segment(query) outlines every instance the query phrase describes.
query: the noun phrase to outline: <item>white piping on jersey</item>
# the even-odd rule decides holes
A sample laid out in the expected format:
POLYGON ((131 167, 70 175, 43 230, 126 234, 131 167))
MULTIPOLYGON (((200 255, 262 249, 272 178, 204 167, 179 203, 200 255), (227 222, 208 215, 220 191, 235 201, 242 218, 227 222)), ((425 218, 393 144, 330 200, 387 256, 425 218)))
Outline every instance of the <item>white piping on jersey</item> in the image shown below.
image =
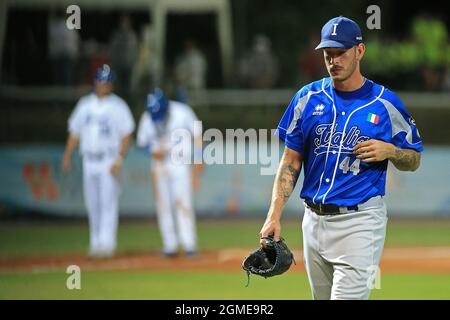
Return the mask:
POLYGON ((410 145, 421 143, 420 141, 413 144, 412 131, 410 126, 398 110, 394 107, 392 103, 387 100, 380 98, 380 100, 383 104, 386 109, 390 119, 392 131, 391 136, 392 138, 396 135, 401 132, 406 132, 406 140, 410 145))
POLYGON ((332 101, 333 115, 333 121, 332 125, 330 129, 331 133, 329 141, 327 148, 326 157, 323 171, 321 175, 318 189, 314 197, 313 198, 313 203, 316 203, 315 200, 320 190, 323 179, 324 174, 326 167, 327 162, 332 139, 331 139, 335 125, 337 112, 335 106, 334 101, 330 95, 328 94, 324 88, 324 79, 323 78, 322 83, 322 89, 321 91, 325 93, 326 96, 332 101))
POLYGON ((305 107, 309 100, 312 95, 322 92, 322 90, 318 91, 308 91, 308 93, 304 96, 299 99, 296 105, 293 110, 294 116, 286 130, 286 134, 288 134, 292 132, 295 128, 297 122, 300 118, 303 112, 305 107))
POLYGON ((334 171, 333 174, 332 180, 330 186, 327 191, 324 195, 322 200, 322 204, 324 204, 327 195, 330 191, 332 188, 334 183, 337 170, 340 156, 343 143, 345 135, 346 128, 352 115, 357 111, 361 110, 361 109, 366 107, 378 100, 379 100, 384 91, 384 86, 382 86, 382 89, 380 93, 375 99, 364 105, 352 111, 348 117, 345 123, 343 130, 341 139, 338 153, 334 171))
POLYGON ((303 112, 305 107, 309 100, 312 95, 320 93, 323 91, 323 86, 322 84, 322 89, 318 91, 309 91, 306 95, 299 99, 299 100, 294 108, 293 113, 294 111, 294 116, 292 120, 287 129, 282 127, 278 127, 285 130, 287 134, 291 133, 295 128, 297 122, 300 118, 303 112))

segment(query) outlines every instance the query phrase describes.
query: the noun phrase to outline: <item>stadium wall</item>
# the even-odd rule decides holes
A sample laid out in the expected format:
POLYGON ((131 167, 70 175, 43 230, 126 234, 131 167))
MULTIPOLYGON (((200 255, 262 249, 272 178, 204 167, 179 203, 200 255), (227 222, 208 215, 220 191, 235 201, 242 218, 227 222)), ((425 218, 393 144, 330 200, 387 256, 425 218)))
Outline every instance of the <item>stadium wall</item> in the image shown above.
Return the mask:
MULTIPOLYGON (((81 217, 86 215, 83 202, 81 159, 76 153, 71 174, 63 174, 60 169, 63 151, 63 144, 38 146, 30 145, 0 147, 0 204, 13 214, 18 209, 60 216, 81 217)), ((261 169, 269 165, 252 164, 207 164, 203 175, 201 191, 195 195, 195 208, 198 215, 205 216, 257 216, 264 217, 268 209, 274 175, 261 175, 261 169)), ((421 167, 414 174, 399 171, 390 167, 388 172, 386 201, 389 209, 389 215, 396 217, 450 217, 450 172, 447 167, 450 162, 450 147, 432 146, 425 146, 421 167)), ((150 217, 155 215, 155 211, 150 182, 150 159, 138 148, 132 145, 120 177, 122 188, 120 207, 120 216, 141 217, 150 217)), ((302 176, 287 206, 285 215, 294 216, 303 214, 303 204, 297 199, 302 181, 302 176)), ((258 152, 256 143, 250 143, 246 145, 246 163, 250 153, 258 152)), ((278 159, 281 155, 283 145, 280 144, 278 159)))

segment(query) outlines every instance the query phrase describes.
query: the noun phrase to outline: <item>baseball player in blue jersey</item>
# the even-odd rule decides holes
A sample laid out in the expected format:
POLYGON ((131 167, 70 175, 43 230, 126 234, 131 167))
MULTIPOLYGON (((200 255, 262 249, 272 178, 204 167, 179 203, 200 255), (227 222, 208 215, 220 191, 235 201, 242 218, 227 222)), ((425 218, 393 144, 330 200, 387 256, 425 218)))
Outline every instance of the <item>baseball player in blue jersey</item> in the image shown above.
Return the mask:
MULTIPOLYGON (((326 67, 330 77, 306 85, 295 94, 279 124, 277 134, 285 143, 285 148, 275 180, 270 208, 260 234, 261 238, 271 235, 278 241, 281 231, 280 218, 284 207, 294 188, 303 164, 304 172, 304 181, 300 196, 304 200, 305 210, 302 226, 305 264, 314 299, 368 299, 373 279, 381 258, 386 233, 387 215, 384 199, 387 167, 390 160, 398 170, 414 171, 420 166, 420 152, 424 149, 414 121, 397 95, 388 89, 366 78, 361 74, 360 65, 365 49, 360 28, 353 20, 341 16, 331 19, 322 27, 321 42, 315 49, 322 49, 326 67)), ((265 240, 261 239, 261 245, 265 246, 265 240)))

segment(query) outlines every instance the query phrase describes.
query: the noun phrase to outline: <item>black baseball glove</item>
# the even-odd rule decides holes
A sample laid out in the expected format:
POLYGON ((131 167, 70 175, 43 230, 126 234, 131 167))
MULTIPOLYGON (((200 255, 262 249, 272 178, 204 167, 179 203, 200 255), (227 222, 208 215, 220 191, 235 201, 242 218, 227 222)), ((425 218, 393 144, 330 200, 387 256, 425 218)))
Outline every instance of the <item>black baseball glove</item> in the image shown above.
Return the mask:
POLYGON ((281 237, 279 241, 275 241, 272 237, 268 237, 264 238, 261 238, 266 240, 266 246, 258 249, 253 252, 245 258, 242 264, 243 269, 247 272, 247 286, 249 285, 250 273, 261 276, 266 278, 282 274, 288 270, 293 261, 295 265, 295 261, 292 253, 287 246, 284 239, 281 237))

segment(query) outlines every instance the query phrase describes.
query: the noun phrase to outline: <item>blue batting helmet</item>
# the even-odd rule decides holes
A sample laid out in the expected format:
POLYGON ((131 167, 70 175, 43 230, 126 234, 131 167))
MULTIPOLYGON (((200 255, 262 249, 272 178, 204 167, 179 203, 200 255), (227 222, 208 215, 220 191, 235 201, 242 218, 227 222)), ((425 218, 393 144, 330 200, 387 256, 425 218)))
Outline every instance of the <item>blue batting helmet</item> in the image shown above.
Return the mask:
POLYGON ((113 82, 115 76, 109 65, 105 64, 103 64, 103 66, 97 69, 96 73, 95 78, 96 81, 107 82, 113 82))
POLYGON ((168 110, 169 102, 168 98, 165 95, 163 91, 159 88, 155 88, 153 93, 148 94, 147 99, 147 103, 146 108, 149 113, 154 121, 162 121, 164 118, 168 110))

